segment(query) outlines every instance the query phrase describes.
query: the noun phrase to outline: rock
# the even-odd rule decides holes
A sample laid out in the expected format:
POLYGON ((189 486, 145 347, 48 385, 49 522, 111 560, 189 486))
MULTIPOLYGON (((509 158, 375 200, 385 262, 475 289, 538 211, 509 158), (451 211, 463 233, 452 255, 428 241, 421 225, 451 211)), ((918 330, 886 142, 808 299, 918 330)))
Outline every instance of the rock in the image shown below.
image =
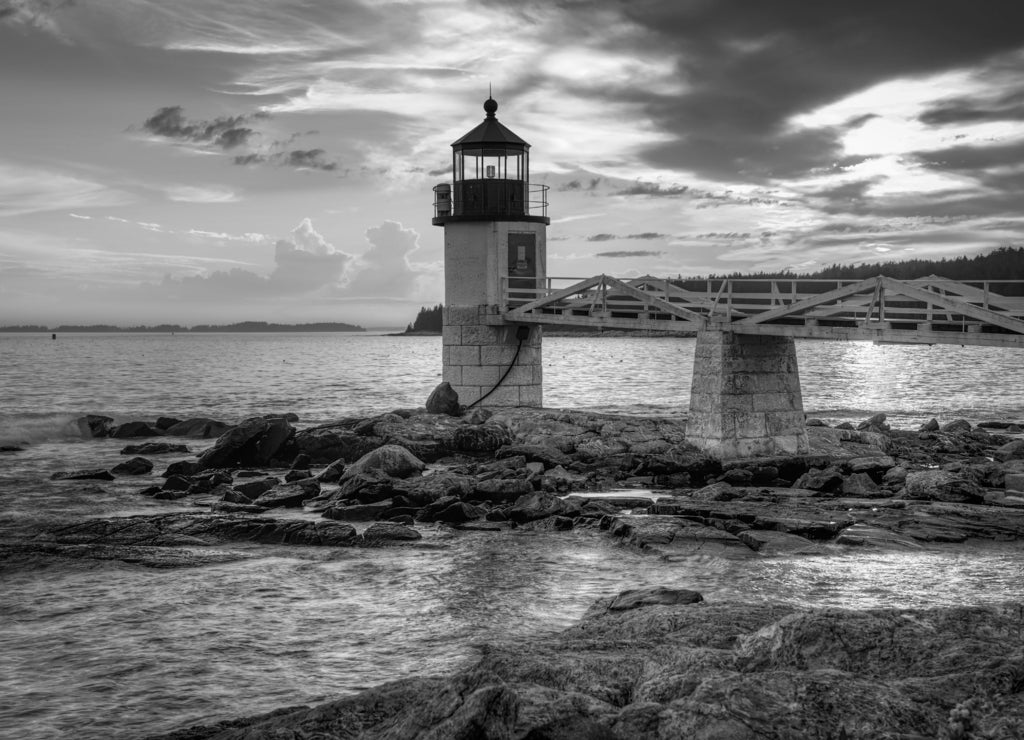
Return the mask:
POLYGON ((115 426, 113 418, 99 415, 87 415, 77 418, 74 422, 82 437, 108 437, 115 426))
POLYGON ((942 425, 940 429, 942 432, 954 434, 961 434, 970 432, 972 428, 970 423, 963 419, 958 419, 942 425))
POLYGON ((85 470, 63 471, 53 473, 50 477, 51 480, 66 480, 70 481, 83 480, 101 480, 110 481, 114 480, 114 475, 106 469, 86 469, 85 470))
POLYGON ((291 470, 308 470, 311 463, 311 457, 306 453, 300 453, 294 459, 290 467, 291 470))
POLYGON ((902 498, 960 503, 979 503, 984 500, 983 493, 976 484, 955 474, 939 470, 928 470, 908 473, 902 498))
POLYGON ((161 430, 150 426, 148 423, 140 421, 134 421, 122 424, 113 429, 109 436, 116 438, 131 438, 161 436, 165 433, 161 430))
POLYGON ((422 506, 428 504, 446 496, 454 496, 458 498, 467 498, 472 496, 475 480, 469 476, 447 472, 436 472, 430 475, 407 479, 400 481, 395 481, 395 490, 399 492, 413 503, 422 506))
POLYGON ((805 422, 805 426, 818 427, 825 427, 829 425, 822 420, 817 418, 808 418, 805 422))
POLYGON ((309 479, 313 477, 312 473, 308 470, 293 470, 288 471, 285 475, 284 478, 286 482, 293 482, 306 479, 309 479))
POLYGON ((528 495, 534 491, 533 486, 529 481, 519 478, 510 478, 508 479, 494 479, 479 481, 474 484, 470 498, 474 500, 485 501, 497 504, 513 502, 523 495, 528 495))
POLYGON ((895 459, 888 455, 880 456, 855 457, 846 461, 845 467, 853 473, 883 473, 896 465, 895 459))
POLYGON ((495 452, 500 448, 511 443, 512 439, 509 430, 501 424, 486 423, 481 425, 470 425, 462 426, 454 430, 450 445, 453 450, 468 452, 495 452))
POLYGON ((825 548, 819 544, 797 535, 773 530, 753 529, 748 529, 736 533, 737 538, 750 548, 762 555, 771 556, 812 555, 819 555, 825 553, 825 548))
POLYGON ((142 457, 135 457, 117 465, 111 469, 111 473, 118 475, 141 475, 150 473, 153 468, 153 463, 142 457))
POLYGON ((864 431, 882 433, 890 431, 890 427, 886 422, 886 414, 880 413, 874 415, 868 419, 858 424, 856 428, 857 431, 864 431))
POLYGON ((460 416, 462 412, 459 402, 458 395, 447 381, 445 381, 436 386, 426 400, 426 409, 428 413, 435 414, 444 414, 456 417, 460 416))
POLYGON ((628 515, 615 517, 610 528, 612 536, 623 539, 629 546, 665 557, 687 557, 695 555, 752 557, 754 552, 736 536, 717 528, 696 523, 678 517, 655 515, 639 516, 628 515))
POLYGON ((711 484, 690 492, 689 497, 696 501, 729 501, 740 497, 741 493, 732 485, 724 481, 711 484))
POLYGON ((229 430, 231 426, 223 422, 207 418, 192 418, 173 425, 162 431, 168 436, 181 437, 202 438, 207 439, 219 437, 229 430))
POLYGON ((524 523, 556 515, 565 515, 571 512, 579 513, 580 505, 569 503, 555 495, 545 492, 532 492, 519 497, 507 513, 508 519, 518 524, 524 523))
POLYGON ((418 475, 426 468, 425 464, 406 449, 397 445, 384 445, 362 456, 347 469, 341 479, 343 481, 362 473, 377 471, 391 477, 402 479, 418 475))
POLYGON ((172 462, 161 475, 166 478, 174 475, 189 476, 193 475, 200 471, 201 467, 197 461, 186 460, 172 462))
POLYGON ((910 537, 889 530, 864 523, 858 522, 843 530, 836 538, 835 542, 839 545, 870 548, 914 550, 922 549, 920 543, 910 537))
POLYGON ((148 442, 136 445, 126 445, 119 453, 123 455, 143 455, 166 454, 188 454, 190 451, 186 445, 163 442, 148 442))
POLYGON ((13 452, 21 452, 25 450, 25 448, 17 445, 6 445, 0 445, 0 452, 6 452, 4 453, 13 452))
POLYGON ((434 521, 455 524, 460 524, 465 522, 482 518, 486 512, 480 507, 457 501, 449 505, 434 515, 432 519, 434 521))
POLYGON ((792 487, 818 491, 824 493, 835 493, 842 490, 844 479, 839 469, 833 466, 823 469, 814 469, 810 470, 795 481, 792 487))
POLYGON ((1010 460, 1024 459, 1024 440, 1015 440, 998 447, 993 453, 993 457, 1000 462, 1006 462, 1010 460))
POLYGON ((737 467, 725 470, 721 478, 721 482, 725 483, 731 486, 741 486, 750 484, 754 480, 754 475, 752 471, 746 468, 737 467))
POLYGON ((936 418, 932 418, 927 422, 919 427, 919 432, 934 432, 939 431, 940 425, 936 418))
POLYGON ((244 421, 221 436, 214 445, 199 456, 198 461, 202 469, 216 468, 266 466, 285 442, 296 432, 289 422, 282 418, 252 418, 244 421))
POLYGON ((699 592, 685 589, 675 589, 663 587, 649 587, 622 591, 608 605, 607 610, 611 612, 625 611, 655 605, 667 605, 692 604, 702 602, 704 598, 699 592))
POLYGON ((844 480, 841 487, 842 493, 847 496, 856 496, 871 497, 879 494, 881 490, 871 477, 865 472, 855 472, 844 480))
POLYGON ((556 448, 539 445, 525 444, 509 444, 496 451, 495 457, 499 459, 523 455, 527 462, 541 462, 545 467, 566 466, 572 462, 571 458, 556 448))
POLYGON ((543 474, 541 485, 546 490, 563 492, 570 491, 583 486, 586 482, 586 477, 568 471, 563 467, 559 465, 548 470, 543 474))
POLYGON ((191 480, 184 476, 180 475, 171 475, 166 478, 162 486, 162 490, 167 491, 188 491, 192 484, 191 480))
POLYGON ((413 528, 393 522, 376 522, 366 529, 362 535, 364 543, 370 545, 384 545, 394 543, 415 541, 422 539, 422 534, 413 528))
POLYGON ((320 491, 319 483, 312 480, 302 480, 295 483, 290 483, 279 485, 255 498, 253 504, 269 508, 280 507, 301 507, 303 502, 316 496, 320 491))
POLYGON ((235 485, 233 489, 251 500, 254 500, 264 493, 271 490, 281 483, 276 477, 268 477, 261 480, 253 480, 235 485))
POLYGON ((345 470, 346 464, 344 459, 339 459, 331 463, 318 474, 314 477, 322 483, 334 483, 339 481, 345 470))
POLYGON ((161 416, 156 419, 154 426, 161 431, 165 431, 169 428, 178 424, 182 423, 182 420, 171 417, 161 416))
POLYGON ((366 504, 344 505, 332 505, 322 513, 322 517, 329 519, 343 521, 374 521, 394 507, 390 500, 366 504))
POLYGON ((1015 473, 1006 473, 1004 479, 1004 484, 1007 491, 1020 492, 1024 492, 1024 472, 1019 472, 1015 473))
POLYGON ((904 485, 908 472, 906 469, 901 466, 897 466, 888 470, 883 476, 883 481, 886 485, 900 487, 904 485))

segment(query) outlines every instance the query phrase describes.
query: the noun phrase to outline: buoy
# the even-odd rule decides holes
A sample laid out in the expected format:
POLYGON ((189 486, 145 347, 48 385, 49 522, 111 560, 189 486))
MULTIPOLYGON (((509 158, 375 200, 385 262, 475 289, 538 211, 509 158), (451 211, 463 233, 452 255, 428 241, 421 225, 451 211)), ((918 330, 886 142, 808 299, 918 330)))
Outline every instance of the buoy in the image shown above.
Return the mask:
POLYGON ((57 337, 56 333, 54 333, 51 335, 51 339, 53 340, 56 340, 57 337))

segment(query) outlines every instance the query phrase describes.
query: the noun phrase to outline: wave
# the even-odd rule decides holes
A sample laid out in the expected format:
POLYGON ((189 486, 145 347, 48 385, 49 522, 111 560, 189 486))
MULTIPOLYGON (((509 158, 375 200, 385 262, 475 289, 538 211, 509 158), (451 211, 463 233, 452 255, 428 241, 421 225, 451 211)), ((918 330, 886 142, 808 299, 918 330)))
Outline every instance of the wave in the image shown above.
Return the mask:
MULTIPOLYGON (((50 442, 59 442, 88 439, 92 436, 87 426, 79 423, 79 419, 94 412, 43 412, 41 413, 9 414, 0 414, 0 446, 17 446, 50 442)), ((116 419, 112 414, 106 415, 116 419)))

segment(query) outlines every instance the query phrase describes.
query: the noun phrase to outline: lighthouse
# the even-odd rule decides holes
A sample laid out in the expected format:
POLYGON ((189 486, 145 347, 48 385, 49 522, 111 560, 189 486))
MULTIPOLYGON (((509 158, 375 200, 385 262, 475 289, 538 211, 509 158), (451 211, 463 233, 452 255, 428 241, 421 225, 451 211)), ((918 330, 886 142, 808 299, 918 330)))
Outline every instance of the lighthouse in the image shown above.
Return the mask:
POLYGON ((506 322, 503 315, 510 307, 531 301, 546 280, 547 186, 530 184, 530 145, 497 120, 498 103, 490 97, 484 102, 485 120, 452 144, 452 181, 435 186, 433 224, 444 228, 445 296, 443 314, 443 376, 466 406, 542 406, 541 326, 506 322))

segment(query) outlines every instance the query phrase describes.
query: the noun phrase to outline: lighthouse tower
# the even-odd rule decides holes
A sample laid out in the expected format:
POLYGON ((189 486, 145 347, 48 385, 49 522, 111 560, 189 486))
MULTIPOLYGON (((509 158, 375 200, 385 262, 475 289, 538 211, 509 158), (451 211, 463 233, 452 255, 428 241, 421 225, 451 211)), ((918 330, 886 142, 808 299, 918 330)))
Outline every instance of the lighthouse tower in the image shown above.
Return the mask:
POLYGON ((489 97, 484 104, 485 120, 453 143, 452 182, 436 185, 433 224, 444 228, 445 256, 445 297, 443 315, 443 378, 457 392, 461 403, 468 406, 542 406, 541 327, 506 322, 502 316, 509 306, 521 305, 533 299, 546 278, 547 186, 529 184, 529 144, 497 120, 498 103, 489 97))

